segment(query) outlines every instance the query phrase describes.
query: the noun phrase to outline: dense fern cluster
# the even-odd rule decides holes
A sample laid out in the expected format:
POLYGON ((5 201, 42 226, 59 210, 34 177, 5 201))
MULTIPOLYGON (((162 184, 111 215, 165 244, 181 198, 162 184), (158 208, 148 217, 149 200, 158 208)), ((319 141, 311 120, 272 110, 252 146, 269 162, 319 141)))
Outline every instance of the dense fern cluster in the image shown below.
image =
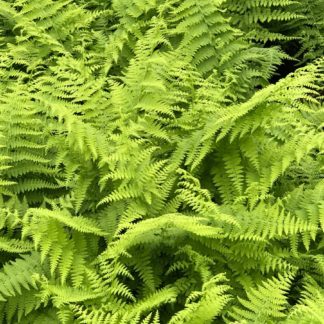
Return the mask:
POLYGON ((302 1, 268 0, 91 0, 0 0, 0 316, 2 323, 107 323, 111 324, 208 323, 323 323, 324 291, 324 133, 323 85, 324 76, 322 0, 302 1))

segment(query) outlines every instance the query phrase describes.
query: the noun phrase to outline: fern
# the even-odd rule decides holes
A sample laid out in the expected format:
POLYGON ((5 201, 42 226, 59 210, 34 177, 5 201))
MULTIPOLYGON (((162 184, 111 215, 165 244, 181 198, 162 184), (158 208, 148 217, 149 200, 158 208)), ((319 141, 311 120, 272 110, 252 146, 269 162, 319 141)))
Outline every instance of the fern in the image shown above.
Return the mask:
POLYGON ((274 278, 272 280, 268 280, 264 282, 255 289, 251 288, 247 293, 248 300, 238 298, 241 305, 245 307, 244 309, 234 306, 232 315, 234 319, 239 320, 245 319, 252 323, 264 323, 268 321, 272 321, 275 319, 279 320, 285 317, 284 311, 287 304, 287 291, 290 286, 290 282, 291 278, 287 277, 279 277, 278 279, 274 278))
POLYGON ((302 295, 300 303, 293 307, 292 311, 289 315, 285 323, 292 323, 297 320, 301 323, 305 323, 309 322, 320 323, 323 321, 322 311, 323 295, 323 291, 313 280, 309 279, 307 280, 310 281, 305 283, 305 290, 302 295))

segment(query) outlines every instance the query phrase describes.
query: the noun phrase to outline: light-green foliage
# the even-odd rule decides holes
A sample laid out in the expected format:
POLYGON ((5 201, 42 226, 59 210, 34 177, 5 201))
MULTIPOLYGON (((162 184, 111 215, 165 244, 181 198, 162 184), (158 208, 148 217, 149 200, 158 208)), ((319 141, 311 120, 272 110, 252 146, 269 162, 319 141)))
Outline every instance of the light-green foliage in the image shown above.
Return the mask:
POLYGON ((0 316, 2 323, 110 323, 122 324, 195 323, 323 323, 324 283, 324 193, 323 170, 324 136, 322 31, 324 26, 318 15, 323 1, 310 1, 307 7, 297 1, 171 0, 43 0, 0 1, 0 316), (303 66, 274 84, 271 80, 283 60, 292 58, 285 44, 297 39, 302 45, 296 56, 303 66))

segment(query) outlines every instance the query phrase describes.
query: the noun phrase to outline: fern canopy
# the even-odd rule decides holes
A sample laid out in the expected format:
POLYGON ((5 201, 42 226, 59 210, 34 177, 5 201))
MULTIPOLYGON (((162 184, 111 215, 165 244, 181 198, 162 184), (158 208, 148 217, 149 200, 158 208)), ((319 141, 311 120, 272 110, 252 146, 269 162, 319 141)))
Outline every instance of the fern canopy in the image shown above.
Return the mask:
POLYGON ((323 323, 324 291, 324 120, 323 97, 324 74, 322 1, 260 0, 91 0, 0 0, 0 323, 124 324, 293 323, 323 323))

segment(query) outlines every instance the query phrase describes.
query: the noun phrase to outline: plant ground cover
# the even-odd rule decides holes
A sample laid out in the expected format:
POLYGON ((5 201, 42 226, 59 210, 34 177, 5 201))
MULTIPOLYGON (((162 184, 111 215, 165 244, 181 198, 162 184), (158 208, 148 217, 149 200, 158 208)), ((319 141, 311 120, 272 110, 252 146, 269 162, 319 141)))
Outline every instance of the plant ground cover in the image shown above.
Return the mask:
POLYGON ((324 1, 256 0, 0 0, 0 319, 1 323, 124 324, 293 323, 324 324, 324 111, 323 107, 324 59, 323 55, 324 1))

